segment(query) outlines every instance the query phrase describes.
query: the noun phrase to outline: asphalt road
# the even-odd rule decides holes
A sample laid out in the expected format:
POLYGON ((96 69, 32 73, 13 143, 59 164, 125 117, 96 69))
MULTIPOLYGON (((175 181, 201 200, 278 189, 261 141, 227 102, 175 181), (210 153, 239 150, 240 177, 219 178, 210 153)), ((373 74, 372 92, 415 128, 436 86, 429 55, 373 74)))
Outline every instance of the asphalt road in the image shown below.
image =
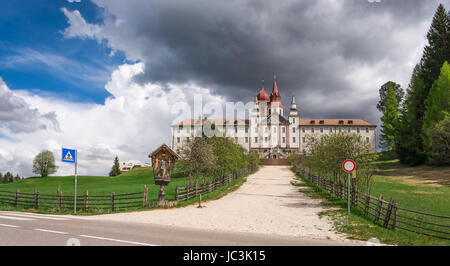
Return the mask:
POLYGON ((244 233, 232 233, 167 226, 124 222, 96 221, 82 219, 75 217, 46 215, 16 212, 0 212, 0 246, 61 246, 70 245, 93 246, 218 246, 306 246, 345 245, 349 244, 334 241, 303 239, 262 234, 244 233))

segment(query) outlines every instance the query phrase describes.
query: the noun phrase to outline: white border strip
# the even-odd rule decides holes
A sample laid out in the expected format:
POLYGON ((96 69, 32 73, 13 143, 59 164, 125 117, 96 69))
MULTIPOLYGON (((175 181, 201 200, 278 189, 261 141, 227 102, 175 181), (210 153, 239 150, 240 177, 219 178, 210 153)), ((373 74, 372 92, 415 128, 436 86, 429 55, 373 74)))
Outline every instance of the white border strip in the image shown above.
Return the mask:
POLYGON ((54 230, 41 229, 37 228, 39 229, 33 229, 37 231, 52 233, 61 234, 68 234, 67 232, 53 231, 54 230))
POLYGON ((95 236, 85 235, 79 235, 80 237, 91 238, 95 239, 111 241, 125 243, 137 245, 148 246, 155 246, 157 245, 146 243, 145 243, 130 241, 123 240, 108 238, 95 236))

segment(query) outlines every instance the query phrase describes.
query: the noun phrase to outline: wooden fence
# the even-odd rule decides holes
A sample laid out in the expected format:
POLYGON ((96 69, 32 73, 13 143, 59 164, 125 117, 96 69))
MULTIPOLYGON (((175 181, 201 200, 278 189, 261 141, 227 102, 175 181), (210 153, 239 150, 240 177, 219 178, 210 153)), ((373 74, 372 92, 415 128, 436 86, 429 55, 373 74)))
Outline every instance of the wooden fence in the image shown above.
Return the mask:
MULTIPOLYGON (((430 238, 436 237, 441 239, 450 240, 450 216, 438 215, 399 207, 395 199, 390 198, 387 202, 381 195, 377 197, 361 192, 354 184, 351 184, 350 201, 353 207, 361 209, 364 215, 373 219, 373 222, 381 225, 386 228, 393 230, 399 229, 427 236, 430 238)), ((294 171, 298 174, 300 174, 317 186, 325 190, 339 198, 344 200, 348 200, 348 191, 347 184, 340 181, 336 182, 328 178, 325 178, 294 166, 294 171)))
MULTIPOLYGON (((54 194, 42 194, 37 191, 34 193, 26 193, 16 190, 15 192, 9 191, 0 191, 0 204, 4 204, 17 207, 40 209, 53 209, 57 211, 74 209, 75 199, 75 195, 65 195, 59 190, 54 194)), ((81 210, 86 212, 93 209, 109 209, 113 212, 125 208, 140 207, 144 207, 148 206, 148 188, 145 186, 143 191, 133 193, 119 194, 112 193, 109 195, 90 195, 87 189, 83 195, 78 195, 76 200, 77 210, 81 210)))
POLYGON ((192 184, 188 184, 182 187, 175 187, 175 201, 186 201, 190 199, 198 197, 199 195, 203 195, 212 192, 217 189, 228 184, 234 180, 249 174, 256 169, 254 168, 245 168, 234 173, 221 177, 217 177, 209 181, 205 181, 201 183, 192 184))

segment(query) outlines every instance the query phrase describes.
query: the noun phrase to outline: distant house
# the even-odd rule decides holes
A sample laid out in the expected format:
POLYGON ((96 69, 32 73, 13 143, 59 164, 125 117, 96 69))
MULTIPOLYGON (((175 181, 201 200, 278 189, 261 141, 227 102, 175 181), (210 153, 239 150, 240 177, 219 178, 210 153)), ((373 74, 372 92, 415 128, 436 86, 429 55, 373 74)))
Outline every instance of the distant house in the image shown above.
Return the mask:
POLYGON ((143 165, 139 163, 123 163, 123 164, 119 166, 119 169, 121 173, 127 172, 135 168, 139 168, 144 166, 143 165))

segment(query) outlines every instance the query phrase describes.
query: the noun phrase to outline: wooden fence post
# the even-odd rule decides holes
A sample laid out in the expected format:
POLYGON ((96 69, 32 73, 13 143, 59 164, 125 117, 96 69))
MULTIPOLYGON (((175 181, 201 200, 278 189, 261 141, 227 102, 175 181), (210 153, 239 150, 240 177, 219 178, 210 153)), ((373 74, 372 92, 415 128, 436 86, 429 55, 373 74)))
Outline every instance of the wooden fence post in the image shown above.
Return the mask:
MULTIPOLYGON (((144 185, 144 189, 143 202, 143 207, 146 207, 147 206, 148 198, 148 189, 146 185, 144 185)), ((175 197, 177 198, 177 196, 175 193, 175 197)))
POLYGON ((190 184, 189 182, 186 186, 186 201, 189 200, 189 196, 190 192, 189 190, 190 186, 188 185, 190 184))
POLYGON ((58 200, 57 198, 58 202, 58 209, 61 210, 62 208, 62 191, 58 189, 57 193, 58 195, 58 200))
POLYGON ((111 208, 113 213, 115 210, 114 202, 115 200, 115 194, 113 191, 111 194, 111 208))
POLYGON ((388 227, 390 218, 392 211, 393 204, 392 203, 392 199, 391 197, 387 208, 387 209, 383 225, 383 227, 387 228, 388 227))
POLYGON ((19 206, 18 205, 19 191, 19 189, 16 189, 15 198, 15 207, 19 206))
POLYGON ((175 189, 175 201, 178 201, 178 186, 176 186, 175 189))
POLYGON ((198 197, 198 179, 195 184, 195 197, 198 197))
POLYGON ((88 210, 88 190, 85 190, 84 201, 84 211, 87 212, 88 210))
POLYGON ((39 207, 39 193, 36 188, 35 193, 35 209, 38 209, 39 207))
POLYGON ((369 213, 368 213, 370 205, 370 195, 368 194, 366 194, 365 206, 364 211, 364 215, 367 216, 368 216, 369 213))
POLYGON ((377 206, 376 210, 375 215, 374 223, 378 222, 380 218, 382 205, 383 198, 381 194, 378 199, 377 206))
POLYGON ((393 219, 392 230, 395 230, 396 229, 397 221, 397 203, 395 199, 393 202, 393 216, 394 214, 393 219))

